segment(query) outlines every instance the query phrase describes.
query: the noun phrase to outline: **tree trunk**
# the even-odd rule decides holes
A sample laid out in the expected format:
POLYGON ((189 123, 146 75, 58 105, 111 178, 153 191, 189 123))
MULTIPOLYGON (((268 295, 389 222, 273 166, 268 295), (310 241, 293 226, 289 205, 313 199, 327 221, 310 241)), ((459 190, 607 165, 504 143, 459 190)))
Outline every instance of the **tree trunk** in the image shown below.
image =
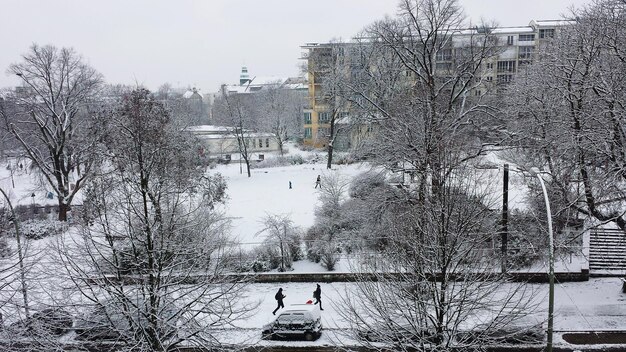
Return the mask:
POLYGON ((58 220, 61 221, 67 221, 67 212, 69 208, 69 206, 68 205, 64 203, 62 199, 59 199, 59 207, 58 220))
POLYGON ((327 166, 326 164, 327 169, 331 169, 332 165, 333 151, 333 147, 332 143, 329 143, 328 147, 327 166))

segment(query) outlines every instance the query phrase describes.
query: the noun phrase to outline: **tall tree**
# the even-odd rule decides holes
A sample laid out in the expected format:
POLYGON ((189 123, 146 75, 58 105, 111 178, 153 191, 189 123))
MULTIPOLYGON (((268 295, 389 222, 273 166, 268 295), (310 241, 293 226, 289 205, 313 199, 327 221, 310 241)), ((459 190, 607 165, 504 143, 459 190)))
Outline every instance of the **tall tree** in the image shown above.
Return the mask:
POLYGON ((486 146, 477 136, 490 126, 489 122, 495 108, 486 101, 485 93, 490 87, 483 79, 486 62, 499 54, 497 39, 488 28, 460 31, 465 25, 462 10, 456 0, 401 0, 397 17, 380 21, 366 28, 363 35, 364 39, 354 48, 359 65, 354 65, 357 69, 343 89, 352 97, 351 101, 361 109, 360 123, 372 124, 372 139, 368 153, 378 163, 390 168, 397 168, 402 164, 405 168, 414 170, 423 196, 436 191, 445 181, 446 173, 457 165, 477 156, 485 151, 486 146))
POLYGON ((284 143, 291 137, 299 135, 302 129, 302 122, 300 118, 305 102, 306 97, 303 93, 274 84, 265 87, 258 93, 256 93, 256 97, 260 111, 259 114, 259 129, 273 133, 281 154, 283 156, 284 148, 284 143))
MULTIPOLYGON (((376 247, 381 254, 355 268, 363 277, 355 282, 355 289, 345 294, 341 301, 344 308, 340 313, 352 326, 357 340, 367 347, 407 351, 479 350, 487 344, 501 342, 504 337, 537 343, 544 340, 540 329, 521 320, 535 308, 533 292, 523 283, 511 283, 498 269, 498 257, 491 254, 488 244, 497 234, 494 224, 499 216, 489 208, 494 205, 489 195, 479 191, 482 181, 469 169, 458 169, 430 200, 427 205, 408 191, 387 192, 376 198, 364 199, 369 205, 368 209, 382 209, 373 217, 368 213, 363 213, 361 222, 384 228, 384 237, 380 238, 376 247)), ((372 241, 369 234, 362 234, 367 239, 372 241)))
POLYGON ((318 127, 318 138, 322 139, 327 141, 327 168, 331 169, 334 150, 334 144, 338 134, 339 124, 337 123, 342 116, 342 114, 347 112, 349 107, 344 88, 343 82, 348 79, 349 71, 349 65, 348 56, 346 52, 346 43, 334 42, 311 51, 309 54, 307 70, 309 75, 313 80, 315 84, 320 86, 316 91, 321 93, 313 97, 315 106, 318 114, 318 125, 328 125, 328 127, 318 127))
POLYGON ((3 105, 12 104, 11 108, 0 107, 0 112, 8 130, 19 142, 32 162, 38 169, 58 200, 59 212, 59 220, 66 221, 68 209, 74 198, 92 172, 93 159, 91 153, 98 140, 97 135, 102 129, 92 127, 94 122, 90 120, 89 105, 97 95, 102 83, 102 76, 85 62, 73 49, 50 46, 39 46, 35 44, 22 58, 22 62, 11 65, 8 71, 21 79, 23 85, 4 98, 3 105))
POLYGON ((215 102, 214 107, 214 115, 217 121, 223 123, 230 128, 231 134, 236 138, 238 151, 246 166, 247 177, 251 177, 250 164, 252 154, 249 144, 249 135, 257 125, 258 121, 258 111, 251 107, 254 102, 253 98, 248 94, 230 94, 226 91, 226 87, 223 85, 220 99, 215 102))
POLYGON ((553 201, 556 206, 555 216, 564 219, 581 215, 600 223, 612 222, 626 232, 626 221, 624 203, 626 196, 623 185, 626 175, 626 108, 623 103, 626 98, 626 87, 622 76, 626 69, 626 57, 623 52, 626 17, 626 3, 618 0, 602 0, 575 12, 577 19, 561 29, 554 39, 544 43, 536 60, 526 71, 520 74, 508 91, 509 103, 511 117, 509 127, 517 138, 515 142, 521 147, 516 162, 525 165, 544 167, 551 176, 548 180, 553 201))
POLYGON ((78 291, 90 302, 97 313, 82 319, 77 328, 87 334, 105 326, 119 336, 126 347, 140 350, 169 351, 183 344, 214 345, 215 340, 209 329, 222 326, 246 315, 250 307, 236 304, 246 283, 241 279, 225 279, 223 263, 216 259, 216 253, 223 253, 223 220, 213 209, 215 203, 224 201, 225 183, 219 175, 206 176, 203 167, 196 167, 193 143, 178 125, 173 123, 164 106, 145 90, 139 89, 126 96, 121 106, 110 119, 106 141, 109 152, 110 172, 93 179, 87 192, 86 207, 92 225, 83 227, 79 241, 63 242, 61 253, 68 272, 78 291), (126 281, 132 273, 132 284, 126 281))

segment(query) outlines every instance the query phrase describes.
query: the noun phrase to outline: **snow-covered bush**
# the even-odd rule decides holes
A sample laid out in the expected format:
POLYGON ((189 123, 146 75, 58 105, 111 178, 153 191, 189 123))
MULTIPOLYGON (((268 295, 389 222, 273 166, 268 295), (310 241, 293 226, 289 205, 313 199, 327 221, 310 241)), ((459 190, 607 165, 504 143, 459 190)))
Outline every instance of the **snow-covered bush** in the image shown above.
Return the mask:
MULTIPOLYGON (((19 226, 21 235, 26 237, 26 238, 35 240, 59 234, 67 230, 69 225, 65 222, 54 220, 45 220, 31 219, 24 221, 20 222, 19 226)), ((11 236, 15 236, 15 229, 11 228, 9 232, 11 236)))
POLYGON ((304 164, 304 160, 302 156, 298 155, 291 155, 289 156, 281 156, 274 158, 269 158, 255 164, 251 164, 251 168, 269 168, 287 166, 304 164))
POLYGON ((354 163, 358 160, 356 160, 348 153, 337 153, 333 158, 332 163, 338 165, 349 165, 354 163))
POLYGON ((0 258, 4 258, 9 256, 10 254, 10 248, 7 241, 6 237, 0 237, 0 258))

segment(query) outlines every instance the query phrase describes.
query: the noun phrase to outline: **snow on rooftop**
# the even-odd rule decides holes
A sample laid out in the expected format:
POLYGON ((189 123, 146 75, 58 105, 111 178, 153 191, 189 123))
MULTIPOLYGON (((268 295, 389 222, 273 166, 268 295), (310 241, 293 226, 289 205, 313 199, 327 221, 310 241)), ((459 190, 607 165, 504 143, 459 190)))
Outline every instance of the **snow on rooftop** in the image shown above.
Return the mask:
POLYGON ((211 125, 200 125, 196 126, 190 126, 185 129, 186 131, 197 132, 227 132, 232 129, 231 128, 223 126, 211 125))
POLYGON ((256 76, 252 78, 251 77, 251 81, 250 85, 271 85, 276 84, 280 85, 281 84, 287 80, 287 78, 278 77, 274 76, 256 76))

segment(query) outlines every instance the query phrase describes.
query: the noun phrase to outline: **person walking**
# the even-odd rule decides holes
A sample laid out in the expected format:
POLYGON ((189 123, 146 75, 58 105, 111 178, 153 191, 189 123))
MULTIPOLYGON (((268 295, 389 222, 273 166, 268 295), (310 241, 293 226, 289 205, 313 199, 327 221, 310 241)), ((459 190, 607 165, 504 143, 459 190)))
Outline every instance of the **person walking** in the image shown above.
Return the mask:
POLYGON ((315 187, 316 189, 319 186, 321 189, 321 177, 322 176, 318 175, 316 180, 315 187))
POLYGON ((317 300, 313 303, 315 304, 318 304, 318 302, 320 306, 320 310, 322 310, 323 312, 321 297, 321 288, 319 284, 317 284, 317 287, 315 291, 314 292, 313 297, 317 300))
POLYGON ((282 293, 283 289, 281 288, 280 287, 275 296, 275 298, 277 301, 277 308, 273 311, 273 315, 275 315, 276 311, 277 311, 281 308, 285 308, 284 307, 283 299, 287 296, 282 293))

